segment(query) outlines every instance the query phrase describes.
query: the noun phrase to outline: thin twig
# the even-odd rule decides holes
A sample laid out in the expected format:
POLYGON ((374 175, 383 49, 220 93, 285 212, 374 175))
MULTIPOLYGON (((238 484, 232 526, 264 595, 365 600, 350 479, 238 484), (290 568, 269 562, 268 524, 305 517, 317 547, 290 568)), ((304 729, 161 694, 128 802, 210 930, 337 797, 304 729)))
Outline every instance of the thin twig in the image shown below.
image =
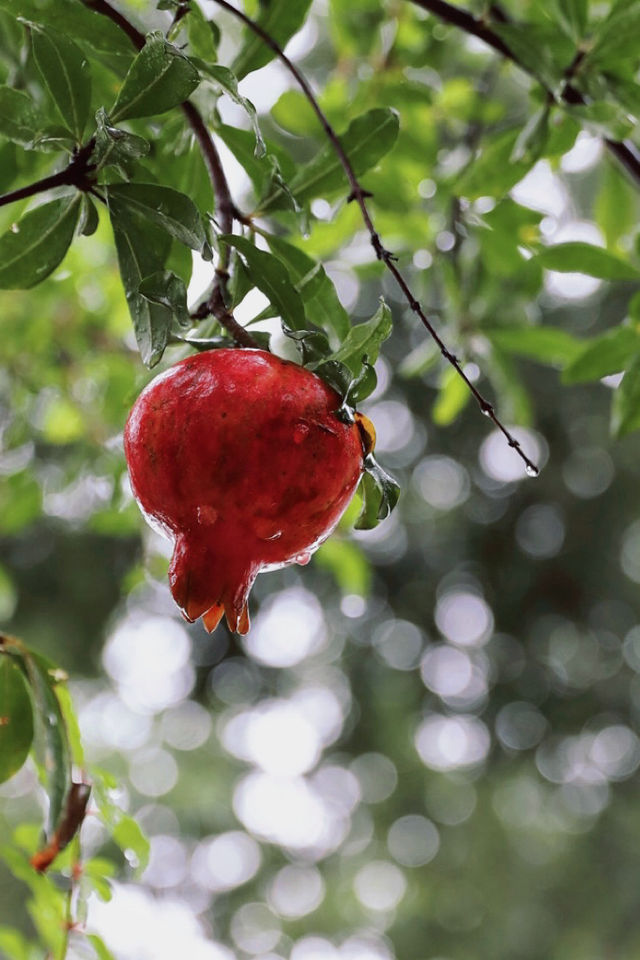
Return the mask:
MULTIPOLYGON (((462 8, 455 7, 444 0, 411 0, 415 5, 448 23, 482 40, 488 45, 529 74, 532 72, 499 36, 485 22, 462 8)), ((608 138, 603 138, 607 148, 618 160, 638 185, 640 185, 640 152, 631 140, 618 141, 608 138)), ((585 105, 587 100, 577 87, 570 81, 583 57, 579 53, 570 68, 560 95, 561 99, 569 105, 585 105)), ((502 23, 509 23, 508 18, 498 6, 492 5, 490 13, 502 23)), ((536 75, 535 79, 541 84, 552 101, 557 100, 555 95, 536 75)))
POLYGON ((494 407, 478 390, 465 372, 459 358, 449 350, 417 300, 396 265, 396 259, 390 251, 385 248, 375 228, 365 200, 370 194, 362 188, 342 144, 321 108, 305 77, 287 56, 279 45, 262 27, 241 11, 232 6, 227 0, 214 0, 218 4, 239 19, 267 45, 285 65, 302 89, 324 130, 345 172, 350 188, 349 201, 355 200, 358 204, 373 247, 378 259, 383 262, 394 277, 412 311, 416 314, 440 350, 442 355, 463 380, 479 405, 481 412, 490 419, 506 438, 509 444, 524 462, 528 473, 537 475, 538 468, 523 450, 520 443, 498 418, 494 407))
MULTIPOLYGON (((186 101, 180 105, 199 145, 213 187, 222 234, 232 233, 234 219, 242 219, 234 205, 219 154, 198 108, 190 101, 186 101)), ((211 315, 231 334, 235 342, 244 347, 259 347, 257 341, 234 319, 225 302, 228 277, 229 249, 225 246, 220 254, 216 270, 216 277, 211 294, 195 313, 202 318, 211 315)), ((86 6, 110 19, 120 27, 138 51, 145 46, 145 36, 125 17, 105 0, 83 0, 86 6)))

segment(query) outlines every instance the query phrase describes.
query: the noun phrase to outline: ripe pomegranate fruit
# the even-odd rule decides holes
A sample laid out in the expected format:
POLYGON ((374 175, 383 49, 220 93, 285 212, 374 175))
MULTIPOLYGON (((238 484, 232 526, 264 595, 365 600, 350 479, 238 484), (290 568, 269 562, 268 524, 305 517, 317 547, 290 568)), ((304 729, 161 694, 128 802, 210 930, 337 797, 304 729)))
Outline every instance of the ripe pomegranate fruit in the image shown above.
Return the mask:
POLYGON ((152 381, 140 395, 129 415, 125 430, 125 450, 133 492, 147 519, 175 540, 169 575, 172 594, 186 619, 192 622, 202 615, 205 627, 212 632, 225 612, 229 628, 244 635, 249 629, 247 597, 258 572, 296 562, 307 563, 313 550, 331 533, 352 497, 362 473, 368 427, 342 421, 336 414, 342 400, 324 380, 302 367, 258 349, 219 349, 185 358, 152 381))

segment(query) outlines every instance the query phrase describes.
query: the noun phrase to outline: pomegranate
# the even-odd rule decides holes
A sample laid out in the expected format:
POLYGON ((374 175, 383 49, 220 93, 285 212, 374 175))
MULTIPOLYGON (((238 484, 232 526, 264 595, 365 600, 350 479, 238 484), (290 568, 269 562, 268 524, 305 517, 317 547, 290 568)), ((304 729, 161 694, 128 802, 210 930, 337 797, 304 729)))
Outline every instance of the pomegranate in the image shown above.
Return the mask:
POLYGON ((137 399, 125 427, 125 451, 134 495, 148 520, 175 541, 169 576, 173 597, 189 622, 202 616, 205 627, 211 632, 225 613, 230 630, 244 634, 249 630, 247 598, 257 573, 296 562, 302 564, 333 530, 356 489, 363 467, 363 425, 343 422, 337 415, 342 399, 325 381, 302 367, 258 349, 221 349, 197 354, 179 362, 151 382, 137 399))

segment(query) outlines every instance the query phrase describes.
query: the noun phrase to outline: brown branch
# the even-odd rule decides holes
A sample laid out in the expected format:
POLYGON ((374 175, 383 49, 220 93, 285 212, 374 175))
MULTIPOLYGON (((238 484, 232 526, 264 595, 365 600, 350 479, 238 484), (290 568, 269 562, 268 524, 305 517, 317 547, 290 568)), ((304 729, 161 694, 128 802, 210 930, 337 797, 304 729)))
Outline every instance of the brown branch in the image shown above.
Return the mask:
MULTIPOLYGON (((480 39, 499 53, 510 60, 528 74, 532 73, 502 39, 483 21, 464 9, 452 5, 444 0, 411 0, 415 5, 448 23, 480 39)), ((638 185, 640 185, 640 152, 631 140, 618 141, 604 137, 605 146, 618 160, 638 185)), ((578 52, 566 75, 566 81, 559 96, 567 105, 586 105, 587 99, 570 81, 585 54, 578 52)), ((492 4, 491 13, 495 19, 508 24, 508 18, 498 6, 492 4)), ((557 100, 555 95, 537 76, 535 79, 541 84, 552 101, 557 100)))
POLYGON ((303 91, 323 128, 344 170, 351 189, 349 199, 357 202, 377 258, 382 261, 394 277, 412 311, 416 314, 439 348, 442 355, 463 380, 478 404, 482 413, 489 418, 505 437, 509 444, 522 459, 529 475, 537 475, 538 468, 523 450, 520 443, 498 418, 494 407, 477 389, 465 372, 459 359, 449 350, 417 300, 395 264, 396 258, 384 246, 375 228, 365 200, 370 194, 362 188, 339 138, 322 110, 305 77, 287 56, 277 42, 258 24, 245 14, 231 5, 227 0, 214 0, 218 4, 239 19, 267 45, 285 65, 303 91))
MULTIPOLYGON (((180 105, 199 145, 213 187, 222 234, 232 233, 233 220, 240 217, 233 202, 219 154, 199 110, 191 101, 186 101, 180 105)), ((202 318, 211 315, 231 334, 235 342, 244 347, 259 347, 257 341, 235 320, 225 304, 225 297, 228 278, 229 249, 225 247, 220 255, 216 271, 216 277, 211 294, 196 312, 196 316, 202 318)), ((86 6, 107 17, 121 28, 139 52, 145 45, 145 36, 125 17, 105 0, 83 0, 86 6)))
POLYGON ((84 192, 91 190, 93 183, 89 175, 93 169, 89 161, 94 145, 94 140, 92 139, 74 155, 70 163, 62 171, 44 178, 33 183, 0 196, 0 207, 25 199, 50 189, 61 186, 73 186, 84 192))

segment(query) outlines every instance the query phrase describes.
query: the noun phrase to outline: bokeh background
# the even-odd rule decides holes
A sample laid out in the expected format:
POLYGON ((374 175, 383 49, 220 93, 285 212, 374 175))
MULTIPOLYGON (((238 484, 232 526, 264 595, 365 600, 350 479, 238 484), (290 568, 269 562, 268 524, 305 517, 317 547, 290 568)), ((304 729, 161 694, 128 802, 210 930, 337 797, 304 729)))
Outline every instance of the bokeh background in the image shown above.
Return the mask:
MULTIPOLYGON (((540 362, 519 355, 518 329, 541 323, 580 339, 618 325, 638 287, 528 267, 523 244, 582 239, 628 253, 636 244, 637 193, 604 153, 600 139, 559 114, 555 155, 522 165, 473 160, 484 138, 526 123, 536 85, 485 47, 406 3, 319 0, 289 52, 311 78, 339 129, 367 106, 392 104, 400 113, 398 146, 363 181, 373 193, 377 227, 452 344, 543 470, 534 480, 439 362, 423 331, 375 262, 355 208, 336 197, 315 200, 309 236, 296 241, 323 261, 352 317, 368 318, 382 293, 393 309, 394 331, 377 365, 378 388, 364 407, 378 429, 378 458, 403 484, 399 508, 376 531, 353 533, 353 511, 310 564, 260 576, 252 593, 252 632, 243 640, 180 621, 165 582, 170 546, 145 526, 130 495, 122 452, 122 428, 128 409, 149 376, 137 355, 107 223, 75 245, 53 277, 32 292, 2 292, 0 322, 0 624, 68 670, 88 760, 116 775, 118 802, 135 816, 151 840, 151 861, 138 880, 94 816, 81 831, 85 851, 113 858, 118 870, 110 903, 92 900, 88 921, 121 960, 436 960, 635 958, 640 954, 638 915, 640 716, 640 459, 637 435, 611 439, 611 411, 619 376, 591 385, 563 386, 559 372, 569 355, 555 341, 540 362)), ((304 161, 321 141, 283 68, 272 63, 241 85, 261 112, 264 132, 304 161)), ((0 792, 0 838, 6 842, 17 823, 42 818, 42 801, 29 763, 0 792)), ((0 867, 0 923, 29 924, 22 885, 0 867)), ((244 209, 252 209, 251 183, 223 144, 232 191, 244 209)), ((223 30, 220 61, 227 63, 239 36, 237 25, 215 13, 223 30)), ((208 266, 195 262, 190 294, 195 304, 209 281, 208 266)), ((148 25, 167 16, 137 4, 119 5, 148 25)), ((249 321, 266 303, 254 290, 236 313, 249 321)), ((227 124, 247 126, 241 110, 223 100, 218 107, 227 124)), ((511 14, 534 18, 542 5, 512 1, 511 14)), ((2 230, 11 223, 11 210, 1 210, 2 230)))

